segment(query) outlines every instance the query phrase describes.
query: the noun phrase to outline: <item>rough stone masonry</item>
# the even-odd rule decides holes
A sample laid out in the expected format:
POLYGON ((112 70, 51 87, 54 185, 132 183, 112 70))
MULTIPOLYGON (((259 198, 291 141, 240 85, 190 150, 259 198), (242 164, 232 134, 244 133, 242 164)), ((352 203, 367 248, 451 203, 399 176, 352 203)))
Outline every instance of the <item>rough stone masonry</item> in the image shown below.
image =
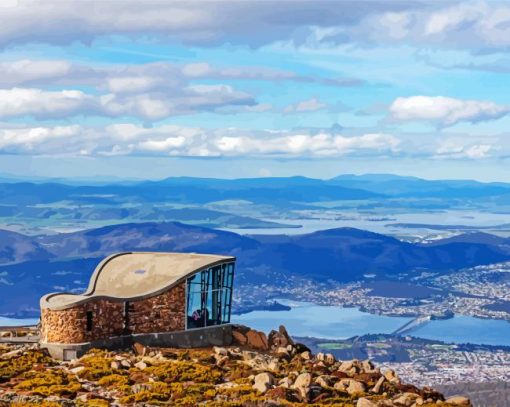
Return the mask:
POLYGON ((124 302, 100 299, 62 310, 42 309, 41 318, 41 341, 47 343, 67 343, 71 344, 88 342, 128 334, 167 332, 185 330, 185 283, 183 282, 161 294, 141 300, 129 302, 127 319, 124 314, 124 302), (87 330, 87 312, 91 312, 91 329, 87 330))

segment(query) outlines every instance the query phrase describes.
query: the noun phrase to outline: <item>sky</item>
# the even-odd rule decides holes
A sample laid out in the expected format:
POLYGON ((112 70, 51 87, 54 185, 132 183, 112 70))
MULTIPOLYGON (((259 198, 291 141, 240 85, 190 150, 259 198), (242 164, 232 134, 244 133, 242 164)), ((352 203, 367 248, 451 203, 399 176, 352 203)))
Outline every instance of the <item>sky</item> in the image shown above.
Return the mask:
POLYGON ((163 178, 176 175, 223 178, 302 175, 324 179, 345 173, 390 173, 434 179, 457 178, 510 182, 510 1, 324 1, 320 0, 270 1, 63 1, 1 1, 0 8, 0 176, 39 177, 76 177, 163 178))

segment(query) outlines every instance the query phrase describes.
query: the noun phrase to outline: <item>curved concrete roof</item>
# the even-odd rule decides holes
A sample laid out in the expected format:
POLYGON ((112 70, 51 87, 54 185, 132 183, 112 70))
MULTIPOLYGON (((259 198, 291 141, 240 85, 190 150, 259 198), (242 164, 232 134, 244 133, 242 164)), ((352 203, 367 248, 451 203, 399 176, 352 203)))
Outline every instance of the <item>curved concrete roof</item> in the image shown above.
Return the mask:
POLYGON ((113 254, 103 260, 96 268, 91 278, 88 288, 85 293, 78 295, 67 293, 52 293, 42 297, 40 302, 41 308, 46 308, 56 310, 66 309, 95 299, 109 299, 118 301, 137 300, 153 296, 165 291, 196 272, 221 263, 236 261, 235 257, 189 253, 132 252, 113 254))

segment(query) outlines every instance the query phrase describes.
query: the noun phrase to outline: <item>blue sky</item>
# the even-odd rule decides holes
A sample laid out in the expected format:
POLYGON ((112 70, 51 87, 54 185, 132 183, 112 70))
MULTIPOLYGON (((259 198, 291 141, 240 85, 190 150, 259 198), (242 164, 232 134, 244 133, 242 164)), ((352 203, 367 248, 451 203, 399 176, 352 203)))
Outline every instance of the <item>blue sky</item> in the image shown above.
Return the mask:
POLYGON ((213 2, 49 2, 5 1, 0 7, 0 173, 24 176, 160 178, 181 175, 227 177, 302 175, 327 178, 342 173, 387 172, 431 178, 467 178, 510 181, 510 77, 510 6, 507 2, 321 1, 288 2, 250 1, 213 2))

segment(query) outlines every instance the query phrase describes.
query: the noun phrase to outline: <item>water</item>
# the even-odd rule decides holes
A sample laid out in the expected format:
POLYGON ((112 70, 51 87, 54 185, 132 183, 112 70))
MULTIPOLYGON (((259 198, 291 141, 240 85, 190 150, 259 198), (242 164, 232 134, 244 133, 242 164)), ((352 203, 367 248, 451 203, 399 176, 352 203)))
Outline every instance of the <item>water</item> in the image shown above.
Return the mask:
POLYGON ((412 331, 411 335, 427 339, 437 340, 455 343, 467 343, 493 345, 503 345, 510 346, 510 322, 499 320, 482 319, 466 316, 458 315, 453 318, 446 320, 435 320, 412 331))
POLYGON ((331 339, 346 339, 353 336, 371 333, 391 333, 412 319, 412 318, 380 316, 362 312, 354 308, 345 308, 337 306, 322 306, 306 304, 302 304, 287 311, 254 311, 246 314, 233 316, 233 322, 246 325, 268 333, 272 329, 276 329, 282 323, 292 335, 316 337, 331 339))
MULTIPOLYGON (((233 322, 243 324, 265 332, 275 329, 281 324, 285 325, 290 334, 297 336, 308 336, 329 339, 346 339, 353 336, 368 334, 388 334, 393 332, 413 318, 392 317, 369 314, 353 308, 344 308, 337 306, 321 306, 304 303, 288 303, 293 308, 289 311, 255 311, 247 314, 233 316, 233 322)), ((459 344, 463 343, 510 346, 510 323, 502 320, 490 320, 458 315, 453 318, 445 320, 434 320, 413 330, 409 335, 422 338, 459 344)))
POLYGON ((18 326, 35 325, 39 322, 39 318, 16 319, 12 318, 8 318, 2 317, 0 315, 0 326, 18 326))
POLYGON ((220 228, 220 229, 234 232, 240 234, 265 234, 269 235, 278 234, 296 235, 315 232, 321 230, 343 227, 352 227, 383 234, 396 235, 426 236, 432 233, 437 233, 447 236, 451 234, 447 231, 432 231, 419 228, 404 228, 391 225, 397 223, 413 223, 439 225, 464 225, 476 228, 482 227, 482 230, 491 231, 483 229, 488 226, 508 223, 508 214, 503 214, 456 210, 449 210, 430 212, 422 211, 416 212, 387 214, 383 212, 363 215, 352 211, 332 211, 328 213, 318 210, 313 212, 313 218, 292 219, 282 218, 263 218, 262 220, 301 226, 300 228, 262 228, 254 229, 220 228), (373 220, 379 218, 387 218, 384 220, 373 220))

